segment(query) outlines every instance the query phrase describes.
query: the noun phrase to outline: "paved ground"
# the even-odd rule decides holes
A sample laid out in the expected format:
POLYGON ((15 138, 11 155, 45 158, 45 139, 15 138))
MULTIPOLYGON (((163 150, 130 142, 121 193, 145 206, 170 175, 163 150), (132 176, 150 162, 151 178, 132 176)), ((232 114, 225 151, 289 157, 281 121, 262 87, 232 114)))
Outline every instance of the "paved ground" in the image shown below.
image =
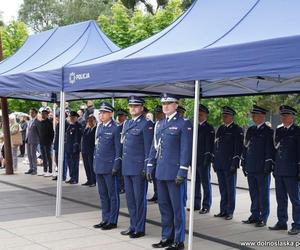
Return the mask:
MULTIPOLYGON (((100 213, 97 190, 93 188, 74 185, 63 184, 63 191, 62 216, 58 218, 54 217, 55 211, 55 203, 56 183, 49 178, 38 176, 29 176, 22 174, 27 168, 26 164, 20 163, 17 173, 11 176, 4 175, 4 171, 0 169, 0 249, 100 249, 119 250, 152 249, 151 244, 160 240, 160 215, 156 204, 148 203, 148 222, 146 227, 147 233, 146 237, 134 240, 120 235, 120 231, 126 229, 128 225, 128 218, 125 197, 121 194, 121 213, 117 230, 108 231, 96 230, 92 226, 100 221, 100 213)), ((291 237, 285 232, 272 232, 265 228, 258 229, 252 226, 241 224, 241 220, 249 217, 249 195, 247 190, 237 190, 237 204, 235 216, 232 221, 226 221, 212 216, 219 211, 219 196, 218 187, 213 185, 213 205, 210 214, 206 215, 195 214, 195 233, 193 245, 193 249, 247 249, 240 245, 244 241, 260 241, 260 245, 266 241, 270 244, 281 244, 293 242, 300 243, 300 236, 291 237)), ((274 190, 271 190, 271 212, 269 224, 273 225, 276 221, 276 204, 274 190)), ((84 172, 81 165, 80 172, 80 179, 82 183, 85 181, 84 172)), ((252 246, 248 249, 271 249, 266 247, 252 246)), ((149 197, 152 193, 153 188, 149 187, 149 197)), ((284 247, 281 249, 290 249, 290 247, 284 247)))

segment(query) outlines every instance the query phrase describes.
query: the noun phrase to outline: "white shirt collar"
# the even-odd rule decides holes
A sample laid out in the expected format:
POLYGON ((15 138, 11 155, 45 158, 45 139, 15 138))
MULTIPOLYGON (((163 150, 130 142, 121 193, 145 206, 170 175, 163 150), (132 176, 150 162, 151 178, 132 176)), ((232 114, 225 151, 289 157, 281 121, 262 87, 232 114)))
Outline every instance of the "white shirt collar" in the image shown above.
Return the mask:
POLYGON ((143 114, 140 115, 132 119, 134 121, 135 121, 140 118, 143 114))
POLYGON ((255 126, 257 126, 257 130, 258 129, 263 125, 266 123, 264 122, 255 126))
POLYGON ((232 122, 228 124, 224 124, 227 128, 232 124, 235 122, 233 120, 232 122))
POLYGON ((283 126, 284 128, 288 129, 294 124, 292 123, 287 127, 283 126))
POLYGON ((204 122, 199 122, 199 126, 200 125, 204 124, 207 120, 202 121, 204 122))
POLYGON ((103 123, 103 126, 107 127, 110 123, 112 120, 108 121, 107 123, 103 123))
POLYGON ((169 116, 166 116, 166 119, 168 119, 168 121, 172 120, 172 118, 178 113, 176 112, 175 112, 169 116))

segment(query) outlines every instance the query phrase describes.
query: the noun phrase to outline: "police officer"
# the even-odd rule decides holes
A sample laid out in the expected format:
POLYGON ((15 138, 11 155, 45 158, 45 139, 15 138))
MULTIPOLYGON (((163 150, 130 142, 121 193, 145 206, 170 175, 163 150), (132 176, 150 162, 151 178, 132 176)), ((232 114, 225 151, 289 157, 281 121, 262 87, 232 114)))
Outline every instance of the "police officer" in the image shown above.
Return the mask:
POLYGON ((207 118, 209 111, 207 107, 201 104, 199 106, 199 115, 198 138, 197 163, 196 175, 195 194, 195 201, 194 210, 200 210, 199 214, 207 214, 210 210, 212 199, 210 168, 213 154, 215 133, 213 126, 207 122, 207 118), (203 193, 202 208, 201 207, 201 185, 203 189, 203 193))
POLYGON ((274 160, 273 131, 265 122, 265 116, 268 110, 265 109, 254 104, 251 112, 254 125, 248 128, 244 141, 244 146, 241 164, 244 174, 247 178, 251 200, 251 216, 246 220, 241 221, 246 224, 255 224, 256 227, 262 227, 266 225, 270 210, 270 196, 269 192, 270 188, 270 174, 273 168, 274 160))
MULTIPOLYGON (((163 119, 165 118, 165 116, 163 112, 162 107, 161 105, 157 105, 154 110, 155 118, 156 121, 154 129, 154 134, 155 134, 157 127, 158 122, 163 119)), ((155 167, 152 172, 153 185, 154 189, 154 193, 152 198, 148 199, 149 202, 153 202, 157 203, 158 196, 157 193, 157 184, 155 176, 155 167)))
POLYGON ((156 173, 158 196, 158 202, 161 215, 162 233, 162 237, 161 241, 152 245, 155 248, 159 248, 168 247, 165 249, 184 249, 185 231, 185 183, 189 167, 191 162, 192 146, 192 126, 190 121, 183 119, 176 110, 178 106, 178 97, 166 93, 162 95, 161 100, 164 114, 166 115, 166 118, 157 122, 156 131, 151 150, 147 167, 147 178, 150 183, 152 180, 152 172, 156 165, 156 173))
POLYGON ((186 109, 182 106, 179 105, 177 109, 178 114, 182 117, 184 118, 185 116, 186 109))
POLYGON ((233 214, 235 207, 236 190, 236 186, 237 168, 239 168, 240 158, 242 152, 243 144, 243 132, 241 127, 234 123, 234 116, 236 113, 233 109, 227 106, 223 106, 222 117, 224 124, 219 127, 216 134, 215 145, 215 155, 213 165, 215 171, 216 171, 218 179, 220 194, 221 194, 220 209, 220 213, 213 216, 218 217, 225 217, 226 220, 230 220, 233 218, 233 214))
POLYGON ((117 227, 119 211, 119 203, 118 178, 117 174, 121 166, 121 158, 122 146, 120 141, 121 135, 121 127, 116 124, 112 119, 114 108, 107 102, 100 103, 99 114, 99 119, 101 122, 97 130, 94 155, 94 171, 96 175, 96 179, 101 202, 102 214, 102 221, 98 224, 93 226, 96 228, 100 228, 103 230, 109 230, 117 227))
MULTIPOLYGON (((116 122, 119 127, 120 125, 121 132, 123 128, 123 125, 126 121, 128 118, 128 111, 123 109, 120 109, 115 112, 116 114, 116 122)), ((124 179, 122 175, 122 169, 121 167, 118 174, 119 192, 121 194, 125 193, 124 180, 124 179)))
POLYGON ((120 233, 123 235, 128 235, 132 238, 138 238, 145 235, 146 207, 147 200, 146 199, 147 192, 146 169, 146 165, 153 137, 153 123, 146 120, 143 114, 143 106, 144 102, 142 98, 135 96, 129 96, 129 111, 132 117, 132 119, 125 122, 123 128, 121 140, 123 144, 122 171, 124 178, 126 197, 130 220, 130 225, 128 229, 120 233))
POLYGON ((66 183, 72 184, 76 184, 78 183, 79 173, 79 163, 80 151, 80 147, 82 132, 82 127, 78 122, 77 120, 79 115, 75 111, 71 111, 69 115, 69 122, 66 130, 65 143, 65 147, 67 166, 68 164, 69 170, 70 178, 66 183))
POLYGON ((288 195, 292 204, 292 214, 293 220, 292 227, 287 233, 291 235, 295 235, 299 233, 300 227, 300 193, 299 189, 300 173, 300 128, 294 124, 294 117, 297 112, 294 108, 283 104, 280 108, 280 114, 283 125, 282 127, 276 129, 274 141, 276 150, 275 157, 275 165, 274 170, 276 194, 277 206, 277 212, 278 222, 273 227, 269 227, 270 230, 287 230, 288 212, 287 213, 288 201, 288 195))

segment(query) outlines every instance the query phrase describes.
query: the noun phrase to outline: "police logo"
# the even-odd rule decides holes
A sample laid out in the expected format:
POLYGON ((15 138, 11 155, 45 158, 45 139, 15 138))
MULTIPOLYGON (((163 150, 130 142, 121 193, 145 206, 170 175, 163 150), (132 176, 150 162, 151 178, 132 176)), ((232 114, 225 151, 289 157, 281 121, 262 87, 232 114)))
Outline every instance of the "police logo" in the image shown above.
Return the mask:
POLYGON ((76 74, 73 72, 72 71, 69 75, 69 80, 70 84, 74 84, 76 81, 76 74))

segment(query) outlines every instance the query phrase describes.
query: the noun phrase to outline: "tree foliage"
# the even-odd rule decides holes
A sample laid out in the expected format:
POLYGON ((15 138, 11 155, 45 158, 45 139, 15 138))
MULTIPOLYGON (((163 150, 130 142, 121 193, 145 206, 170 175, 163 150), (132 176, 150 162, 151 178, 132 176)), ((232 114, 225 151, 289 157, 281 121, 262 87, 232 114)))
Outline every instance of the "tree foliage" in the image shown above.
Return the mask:
POLYGON ((50 29, 60 24, 61 20, 62 12, 61 3, 56 0, 24 0, 24 1, 19 10, 19 19, 28 25, 30 28, 36 32, 39 32, 50 29))
POLYGON ((100 14, 110 14, 110 9, 114 0, 63 0, 59 1, 55 0, 24 0, 24 2, 21 6, 19 10, 19 19, 26 23, 30 28, 36 32, 44 31, 52 28, 58 26, 66 25, 83 21, 90 20, 96 20, 100 14))
POLYGON ((26 39, 28 35, 27 27, 24 23, 17 21, 12 21, 8 26, 4 27, 2 34, 3 52, 4 58, 5 58, 11 55, 23 44, 26 39))
MULTIPOLYGON (((248 97, 240 97, 218 98, 214 98, 204 99, 200 100, 200 104, 201 103, 208 107, 210 112, 208 119, 211 124, 216 127, 222 124, 221 116, 222 112, 222 106, 229 106, 233 108, 236 112, 235 120, 239 125, 244 126, 249 125, 250 119, 249 114, 253 104, 257 103, 258 97, 252 96, 248 97)), ((182 100, 182 104, 187 110, 187 117, 191 119, 193 118, 194 100, 190 99, 182 100)))
POLYGON ((120 2, 115 3, 112 8, 112 13, 111 17, 109 16, 102 15, 98 18, 98 22, 102 30, 118 45, 123 48, 127 47, 131 45, 147 38, 160 31, 164 28, 168 26, 172 22, 182 13, 181 4, 180 0, 171 0, 165 7, 164 9, 159 9, 154 15, 147 13, 141 11, 136 9, 132 12, 130 11, 120 2))

